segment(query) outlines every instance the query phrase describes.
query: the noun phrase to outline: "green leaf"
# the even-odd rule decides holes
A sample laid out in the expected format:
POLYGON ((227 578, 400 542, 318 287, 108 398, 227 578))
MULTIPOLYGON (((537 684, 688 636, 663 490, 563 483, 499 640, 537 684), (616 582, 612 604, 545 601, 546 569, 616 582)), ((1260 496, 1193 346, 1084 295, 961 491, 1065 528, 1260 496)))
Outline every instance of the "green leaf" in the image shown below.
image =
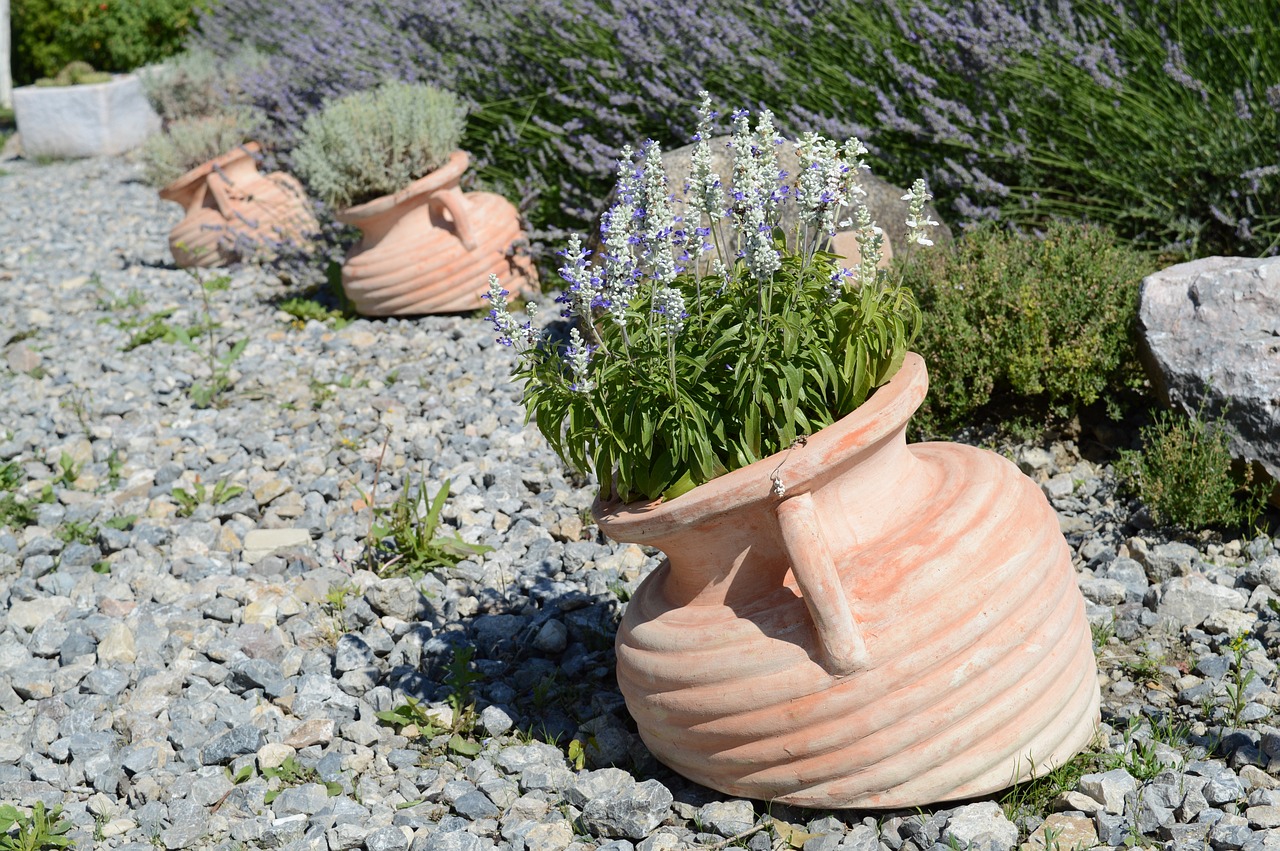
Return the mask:
POLYGON ((482 749, 481 744, 464 739, 460 734, 455 733, 448 742, 448 748, 455 753, 466 756, 473 756, 479 754, 482 749))

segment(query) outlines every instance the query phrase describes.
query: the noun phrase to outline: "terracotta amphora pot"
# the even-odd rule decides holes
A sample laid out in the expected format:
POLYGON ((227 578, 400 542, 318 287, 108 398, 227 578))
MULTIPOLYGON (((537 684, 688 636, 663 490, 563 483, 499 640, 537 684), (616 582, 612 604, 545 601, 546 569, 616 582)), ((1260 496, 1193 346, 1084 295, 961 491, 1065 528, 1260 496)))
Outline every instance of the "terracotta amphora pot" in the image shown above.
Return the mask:
POLYGON ((688 778, 731 795, 823 808, 900 808, 990 794, 1062 763, 1090 743, 1099 719, 1099 689, 1090 633, 1068 548, 1053 510, 1036 485, 1007 460, 989 451, 952 443, 906 444, 905 427, 928 389, 924 360, 910 353, 900 371, 859 409, 793 448, 713 480, 666 503, 597 503, 593 511, 602 530, 614 539, 656 546, 669 558, 647 577, 629 603, 617 636, 617 678, 644 742, 659 759, 688 778), (780 498, 771 488, 774 471, 786 489, 780 498))
POLYGON ((185 218, 170 231, 170 247, 176 263, 181 267, 225 265, 253 251, 266 250, 282 242, 302 243, 319 229, 305 193, 296 178, 280 172, 263 175, 258 172, 255 156, 261 148, 257 143, 249 142, 195 168, 158 191, 161 198, 178 203, 186 210, 185 218))
POLYGON ((504 287, 513 292, 536 291, 536 273, 527 257, 511 256, 511 247, 522 236, 517 209, 502 196, 487 192, 463 192, 458 183, 469 162, 466 153, 456 150, 445 165, 398 192, 339 212, 335 218, 362 230, 362 239, 348 254, 342 270, 343 288, 359 313, 368 316, 409 315, 466 311, 484 306, 481 296, 488 291, 488 276, 495 273, 504 287))

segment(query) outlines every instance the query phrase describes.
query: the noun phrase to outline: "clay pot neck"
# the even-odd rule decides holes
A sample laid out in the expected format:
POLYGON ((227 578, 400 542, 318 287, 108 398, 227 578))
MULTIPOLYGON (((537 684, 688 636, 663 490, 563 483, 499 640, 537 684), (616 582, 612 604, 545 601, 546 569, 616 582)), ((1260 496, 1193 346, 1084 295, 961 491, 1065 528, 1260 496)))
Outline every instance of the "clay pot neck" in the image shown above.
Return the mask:
POLYGON ((923 469, 907 447, 905 431, 910 417, 922 401, 928 386, 923 359, 910 352, 898 374, 857 410, 793 448, 717 478, 669 502, 619 504, 598 502, 592 509, 603 531, 613 539, 659 547, 672 564, 667 585, 669 596, 688 602, 721 603, 735 595, 747 600, 763 586, 775 587, 794 559, 789 553, 798 534, 824 536, 832 549, 847 547, 849 541, 873 539, 902 521, 902 508, 927 490, 923 469), (786 490, 781 497, 774 492, 771 476, 775 470, 786 490))
POLYGON ((460 185, 460 179, 469 162, 468 154, 456 150, 445 165, 414 182, 400 192, 378 198, 363 204, 342 210, 334 216, 340 221, 359 228, 364 234, 366 243, 375 243, 383 240, 394 230, 404 227, 422 229, 431 227, 431 208, 435 208, 438 218, 442 209, 447 210, 460 237, 469 243, 468 248, 474 247, 468 215, 469 209, 460 185))
POLYGON ((207 197, 210 189, 219 195, 234 193, 243 194, 243 189, 260 177, 254 156, 260 148, 256 143, 249 142, 230 151, 193 169, 160 190, 159 194, 162 199, 176 202, 188 210, 194 207, 212 206, 213 199, 207 197))

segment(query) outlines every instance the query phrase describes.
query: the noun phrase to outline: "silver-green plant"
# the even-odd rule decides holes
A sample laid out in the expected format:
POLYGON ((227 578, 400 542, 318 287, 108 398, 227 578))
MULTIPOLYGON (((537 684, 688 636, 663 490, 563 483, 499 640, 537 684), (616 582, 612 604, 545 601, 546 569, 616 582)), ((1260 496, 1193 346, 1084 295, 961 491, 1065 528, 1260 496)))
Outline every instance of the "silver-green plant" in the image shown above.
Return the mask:
POLYGON ((142 155, 145 164, 144 177, 151 184, 158 187, 164 186, 202 163, 228 152, 250 139, 260 122, 257 113, 243 108, 227 113, 182 118, 171 123, 165 132, 155 134, 148 139, 143 148, 142 155))
POLYGON ((196 48, 186 51, 146 70, 141 76, 144 91, 154 110, 167 123, 186 118, 217 115, 245 102, 242 84, 243 78, 265 66, 267 58, 249 47, 228 59, 221 59, 210 51, 196 48))
POLYGON ((405 189, 409 184, 443 165, 460 143, 466 114, 453 93, 426 85, 389 82, 373 90, 353 94, 328 103, 305 121, 299 146, 292 152, 295 167, 312 192, 332 208, 348 207, 405 189))

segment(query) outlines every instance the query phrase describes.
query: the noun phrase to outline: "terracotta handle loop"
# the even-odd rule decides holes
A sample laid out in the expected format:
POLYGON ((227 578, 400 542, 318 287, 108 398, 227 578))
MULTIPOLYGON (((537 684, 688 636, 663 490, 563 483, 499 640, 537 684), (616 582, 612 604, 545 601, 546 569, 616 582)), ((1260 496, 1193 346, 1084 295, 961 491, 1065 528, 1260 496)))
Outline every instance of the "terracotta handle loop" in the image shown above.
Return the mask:
POLYGON ((215 173, 205 182, 214 199, 216 205, 219 211, 225 218, 230 219, 235 215, 235 206, 229 192, 230 181, 219 173, 215 173))
POLYGON ((460 187, 454 186, 434 193, 434 199, 439 201, 451 214, 457 234, 465 248, 469 251, 475 250, 478 243, 471 222, 469 206, 460 187))
POLYGON ((834 676, 847 675, 870 667, 870 660, 860 628, 854 618, 823 534, 812 496, 806 492, 782 501, 776 509, 784 546, 801 592, 815 627, 825 658, 824 667, 834 676))

